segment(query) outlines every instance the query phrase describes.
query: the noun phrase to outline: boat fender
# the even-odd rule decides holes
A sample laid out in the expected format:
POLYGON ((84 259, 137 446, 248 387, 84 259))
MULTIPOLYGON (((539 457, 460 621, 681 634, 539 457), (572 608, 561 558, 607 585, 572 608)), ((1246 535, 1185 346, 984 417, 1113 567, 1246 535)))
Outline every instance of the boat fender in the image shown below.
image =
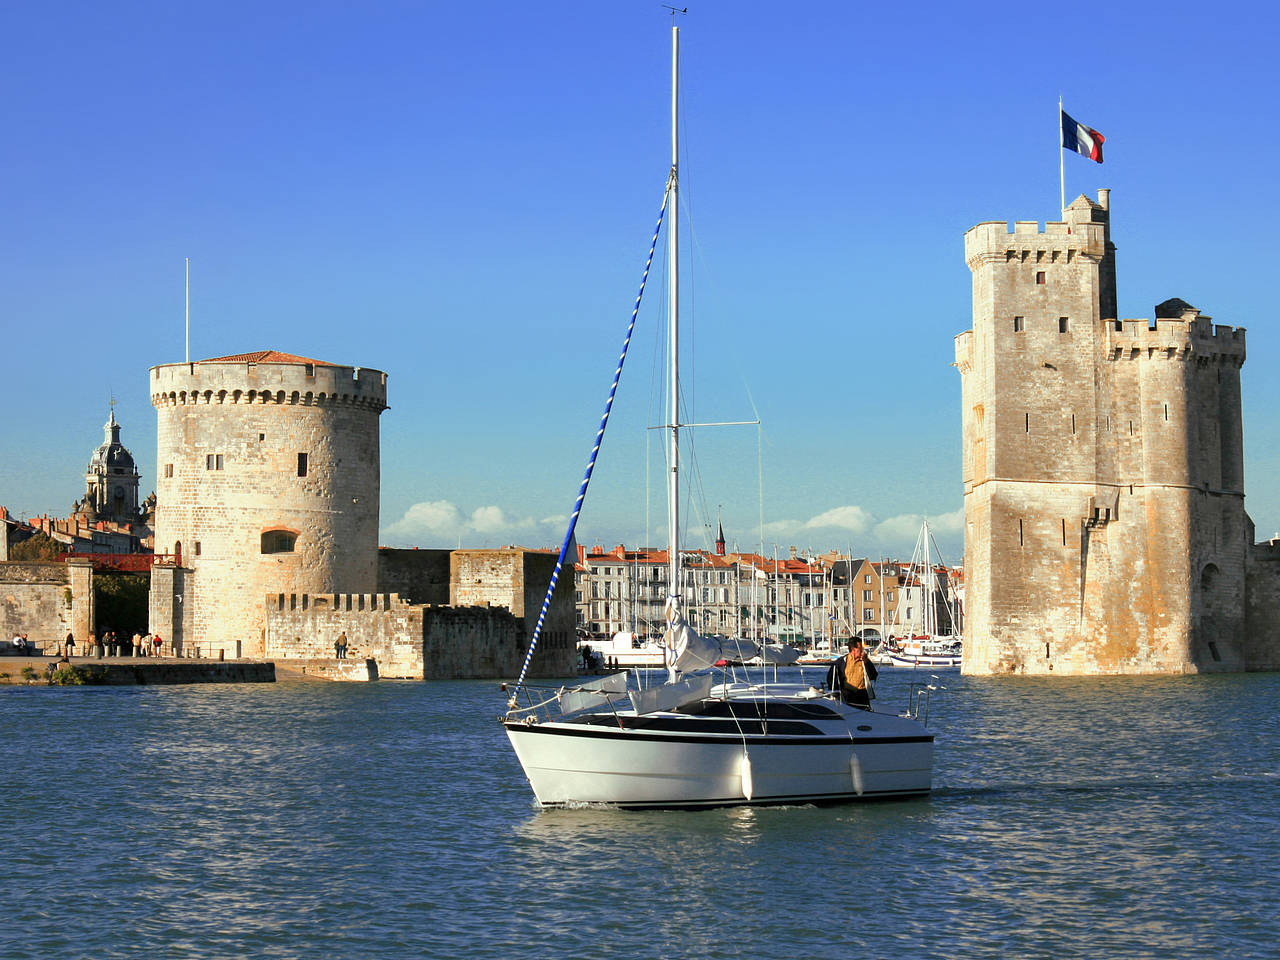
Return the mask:
POLYGON ((850 762, 851 775, 854 791, 857 796, 862 796, 864 791, 863 771, 860 760, 856 752, 852 756, 850 762))
POLYGON ((753 800, 754 788, 751 761, 748 753, 744 751, 741 759, 740 768, 740 773, 742 794, 747 801, 753 800))

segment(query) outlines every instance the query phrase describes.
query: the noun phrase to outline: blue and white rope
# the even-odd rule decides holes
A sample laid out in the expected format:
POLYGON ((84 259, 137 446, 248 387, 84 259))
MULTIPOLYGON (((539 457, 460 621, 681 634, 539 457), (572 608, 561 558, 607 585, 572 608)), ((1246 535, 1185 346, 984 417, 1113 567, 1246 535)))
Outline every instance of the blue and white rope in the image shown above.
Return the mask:
POLYGON ((561 547, 529 646, 528 650, 509 702, 509 707, 514 707, 525 679, 544 624, 555 589, 570 546, 604 434, 625 362, 654 255, 670 192, 664 195, 642 279, 600 425, 596 435, 584 476, 572 512, 564 541, 561 547))

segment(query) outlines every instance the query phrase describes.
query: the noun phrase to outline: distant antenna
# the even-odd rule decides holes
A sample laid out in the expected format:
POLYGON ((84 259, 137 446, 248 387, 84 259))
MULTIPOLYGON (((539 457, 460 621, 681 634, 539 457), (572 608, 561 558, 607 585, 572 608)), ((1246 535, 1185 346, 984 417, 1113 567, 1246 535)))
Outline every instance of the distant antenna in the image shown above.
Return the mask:
POLYGON ((190 363, 190 340, 189 331, 190 309, 190 257, 186 258, 186 308, 185 331, 185 362, 190 363))

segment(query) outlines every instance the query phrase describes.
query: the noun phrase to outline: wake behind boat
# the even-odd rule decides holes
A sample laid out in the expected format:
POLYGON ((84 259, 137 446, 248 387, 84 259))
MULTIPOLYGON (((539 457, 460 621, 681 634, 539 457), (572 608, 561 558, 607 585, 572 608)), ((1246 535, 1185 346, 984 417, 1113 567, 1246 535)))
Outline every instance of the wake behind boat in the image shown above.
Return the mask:
MULTIPOLYGON (((678 244, 678 123, 679 27, 672 25, 672 159, 659 220, 643 275, 647 279, 664 216, 668 216, 669 326, 668 570, 665 632, 661 641, 668 682, 645 689, 628 689, 628 674, 620 673, 574 687, 537 690, 524 681, 571 543, 631 341, 645 285, 643 280, 587 467, 525 661, 501 722, 539 803, 548 808, 600 802, 627 808, 830 802, 926 794, 931 789, 933 736, 918 718, 920 701, 905 715, 880 713, 846 704, 835 695, 803 684, 737 682, 714 672, 718 663, 774 662, 781 655, 764 644, 699 636, 684 616, 680 592, 679 505, 680 450, 678 244)), ((789 663, 799 655, 788 648, 789 663)))

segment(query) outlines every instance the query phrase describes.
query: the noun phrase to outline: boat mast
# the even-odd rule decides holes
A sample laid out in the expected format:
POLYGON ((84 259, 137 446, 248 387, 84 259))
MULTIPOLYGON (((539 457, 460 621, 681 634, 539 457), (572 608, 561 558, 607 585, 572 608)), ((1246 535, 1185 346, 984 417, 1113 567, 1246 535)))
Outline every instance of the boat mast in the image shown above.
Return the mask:
POLYGON ((671 124, 672 157, 667 189, 667 203, 671 215, 668 221, 669 322, 669 425, 668 534, 670 594, 678 611, 681 594, 679 580, 680 561, 678 540, 679 528, 679 391, 678 248, 678 106, 679 28, 672 23, 672 71, 671 124))

